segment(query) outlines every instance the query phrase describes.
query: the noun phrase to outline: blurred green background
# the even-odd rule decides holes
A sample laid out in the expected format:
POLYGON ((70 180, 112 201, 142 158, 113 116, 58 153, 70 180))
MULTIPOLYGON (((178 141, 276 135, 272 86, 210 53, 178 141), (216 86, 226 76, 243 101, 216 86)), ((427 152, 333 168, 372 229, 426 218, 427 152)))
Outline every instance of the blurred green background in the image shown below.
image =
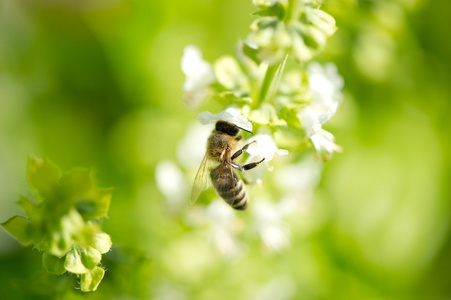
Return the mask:
POLYGON ((345 151, 327 163, 310 211, 292 220, 291 246, 277 254, 266 253, 255 238, 243 238, 248 248, 238 259, 228 260, 212 250, 208 238, 185 224, 183 214, 190 209, 187 204, 179 214, 171 213, 155 183, 155 167, 162 159, 174 159, 177 145, 198 113, 187 109, 181 101, 184 77, 180 69, 180 59, 186 44, 195 44, 202 49, 206 60, 211 62, 222 55, 233 54, 237 40, 247 37, 253 18, 251 0, 179 0, 163 1, 141 0, 0 0, 0 222, 22 212, 15 202, 21 194, 29 193, 25 173, 28 154, 50 159, 66 171, 76 167, 95 168, 100 187, 114 186, 114 192, 108 219, 103 222, 103 229, 112 236, 114 247, 102 260, 107 272, 97 292, 84 294, 75 289, 77 279, 68 275, 51 277, 43 271, 40 253, 30 247, 24 248, 4 231, 0 230, 0 299, 96 298, 196 299, 451 299, 451 283, 450 180, 451 42, 446 32, 450 25, 451 2, 447 0, 328 0, 322 8, 336 18, 339 30, 329 42, 327 50, 318 60, 335 62, 345 81, 345 98, 336 115, 327 126, 345 151))

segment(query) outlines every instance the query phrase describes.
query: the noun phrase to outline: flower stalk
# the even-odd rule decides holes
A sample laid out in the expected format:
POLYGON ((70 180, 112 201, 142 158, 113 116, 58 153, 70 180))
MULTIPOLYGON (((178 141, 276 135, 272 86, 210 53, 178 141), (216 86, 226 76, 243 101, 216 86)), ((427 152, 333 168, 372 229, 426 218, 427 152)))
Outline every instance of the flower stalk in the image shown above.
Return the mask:
POLYGON ((285 24, 288 24, 292 19, 296 20, 299 16, 300 7, 301 1, 299 0, 289 0, 288 5, 286 16, 284 19, 285 24))
POLYGON ((271 100, 277 90, 278 85, 280 81, 288 56, 288 52, 287 52, 281 62, 278 64, 273 65, 269 64, 266 71, 257 100, 258 101, 253 101, 253 105, 252 108, 258 108, 263 102, 271 100))

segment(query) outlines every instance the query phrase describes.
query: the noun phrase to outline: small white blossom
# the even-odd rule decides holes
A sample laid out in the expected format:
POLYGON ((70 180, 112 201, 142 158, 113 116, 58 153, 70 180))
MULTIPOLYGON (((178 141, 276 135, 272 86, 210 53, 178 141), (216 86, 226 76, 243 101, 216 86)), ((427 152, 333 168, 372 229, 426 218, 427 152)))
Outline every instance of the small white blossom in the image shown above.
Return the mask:
POLYGON ((270 135, 264 134, 260 134, 252 137, 247 142, 254 142, 248 146, 247 152, 251 155, 262 158, 264 158, 267 163, 273 159, 274 154, 283 155, 288 155, 288 151, 284 149, 279 149, 276 145, 270 135))
POLYGON ((336 112, 336 107, 326 107, 312 104, 298 112, 298 117, 301 121, 303 127, 308 137, 312 136, 314 134, 321 129, 322 125, 326 123, 336 112))
POLYGON ((267 168, 261 167, 257 167, 247 171, 245 175, 246 179, 250 182, 254 182, 260 184, 265 171, 265 169, 272 171, 272 167, 267 163, 272 160, 275 154, 280 155, 288 155, 288 151, 284 149, 279 149, 275 144, 271 136, 264 134, 260 134, 250 138, 246 143, 252 142, 254 143, 250 144, 246 152, 250 154, 245 163, 257 162, 264 158, 266 159, 262 164, 267 168))
POLYGON ((181 68, 186 77, 183 87, 185 93, 184 100, 190 107, 195 108, 205 99, 209 91, 208 86, 215 81, 214 69, 209 63, 203 60, 201 51, 198 47, 191 45, 187 45, 184 50, 183 56, 181 60, 181 68))
POLYGON ((333 107, 337 103, 341 101, 342 97, 341 89, 343 88, 344 84, 344 80, 338 72, 337 67, 332 63, 328 63, 323 66, 316 62, 311 62, 308 67, 309 89, 313 99, 312 103, 328 107, 333 107))
POLYGON ((335 140, 333 135, 329 132, 323 129, 320 129, 319 131, 314 134, 310 137, 312 143, 316 150, 318 155, 322 155, 324 160, 326 160, 332 157, 335 151, 340 153, 343 149, 339 146, 335 144, 335 140))
POLYGON ((217 114, 213 114, 207 111, 200 113, 197 118, 200 123, 204 125, 214 123, 219 120, 225 121, 234 124, 239 127, 247 131, 252 131, 252 125, 250 121, 242 115, 240 109, 233 107, 229 107, 224 111, 217 114))
POLYGON ((338 74, 336 66, 330 62, 323 67, 319 63, 313 62, 308 66, 309 80, 309 91, 312 97, 312 102, 298 113, 298 117, 301 121, 302 125, 306 131, 306 135, 310 136, 316 133, 336 112, 338 105, 342 98, 341 90, 344 84, 342 77, 338 74))
POLYGON ((336 66, 332 63, 328 63, 323 68, 319 63, 313 62, 308 66, 309 80, 309 91, 312 97, 312 102, 305 108, 298 112, 298 116, 307 135, 311 140, 319 156, 325 151, 328 158, 332 156, 334 151, 339 151, 342 149, 334 143, 334 139, 332 134, 322 129, 322 127, 336 112, 338 105, 342 98, 341 90, 344 84, 343 78, 338 74, 336 66))

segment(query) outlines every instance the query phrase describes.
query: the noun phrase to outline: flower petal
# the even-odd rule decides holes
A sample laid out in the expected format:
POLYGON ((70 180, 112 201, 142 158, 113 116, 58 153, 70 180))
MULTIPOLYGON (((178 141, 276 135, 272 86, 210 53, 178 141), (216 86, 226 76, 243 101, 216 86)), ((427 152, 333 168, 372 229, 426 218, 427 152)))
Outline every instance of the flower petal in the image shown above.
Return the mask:
POLYGON ((323 155, 324 160, 330 159, 333 156, 334 152, 341 152, 342 148, 339 146, 335 144, 335 140, 332 134, 329 132, 323 129, 322 129, 310 137, 312 143, 316 150, 318 155, 323 155))
POLYGON ((224 111, 217 114, 213 114, 207 111, 203 112, 198 115, 198 120, 201 124, 205 125, 207 124, 214 123, 219 120, 225 121, 234 124, 239 127, 247 131, 252 131, 252 124, 248 119, 241 115, 241 112, 239 108, 230 107, 224 111))
POLYGON ((253 156, 260 156, 261 158, 265 158, 265 162, 272 161, 274 154, 283 155, 288 155, 288 151, 283 149, 278 149, 272 138, 268 135, 264 134, 260 134, 250 138, 249 141, 250 142, 256 141, 254 143, 250 144, 247 150, 248 153, 253 156))

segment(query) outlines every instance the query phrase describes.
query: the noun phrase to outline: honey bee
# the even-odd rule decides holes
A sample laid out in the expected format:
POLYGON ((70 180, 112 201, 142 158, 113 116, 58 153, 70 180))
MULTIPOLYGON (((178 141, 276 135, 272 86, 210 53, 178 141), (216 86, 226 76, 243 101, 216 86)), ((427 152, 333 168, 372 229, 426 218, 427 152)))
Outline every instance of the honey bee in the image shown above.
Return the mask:
POLYGON ((240 149, 235 151, 238 147, 238 143, 243 137, 239 134, 241 129, 253 133, 234 124, 221 120, 216 122, 215 128, 212 132, 208 139, 206 152, 195 178, 191 195, 191 203, 195 202, 202 191, 213 185, 218 195, 227 203, 235 209, 240 210, 245 210, 248 203, 248 197, 244 182, 234 171, 233 169, 244 171, 252 169, 265 160, 265 158, 258 162, 252 162, 242 166, 234 162, 240 155, 246 151, 252 142, 245 145, 240 149))

